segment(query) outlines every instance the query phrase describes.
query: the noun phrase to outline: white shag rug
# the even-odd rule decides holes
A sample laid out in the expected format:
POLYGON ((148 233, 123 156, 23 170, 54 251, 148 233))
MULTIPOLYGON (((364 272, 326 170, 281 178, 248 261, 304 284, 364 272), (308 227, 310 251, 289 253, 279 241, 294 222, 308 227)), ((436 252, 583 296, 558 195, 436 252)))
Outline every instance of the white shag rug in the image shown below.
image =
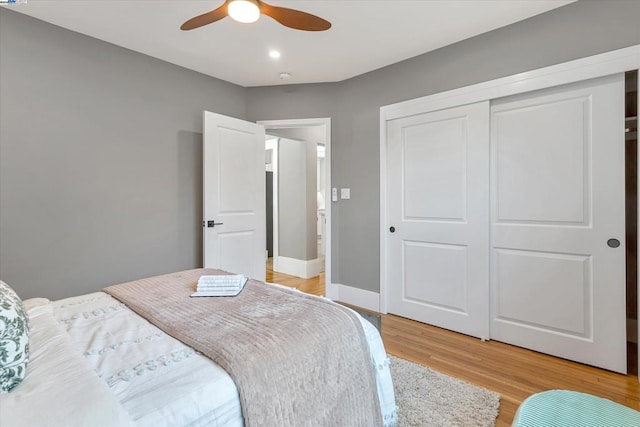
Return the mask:
POLYGON ((425 367, 390 355, 391 363, 390 367, 394 386, 396 402, 398 409, 398 427, 494 427, 498 413, 500 396, 499 394, 442 374, 425 367))

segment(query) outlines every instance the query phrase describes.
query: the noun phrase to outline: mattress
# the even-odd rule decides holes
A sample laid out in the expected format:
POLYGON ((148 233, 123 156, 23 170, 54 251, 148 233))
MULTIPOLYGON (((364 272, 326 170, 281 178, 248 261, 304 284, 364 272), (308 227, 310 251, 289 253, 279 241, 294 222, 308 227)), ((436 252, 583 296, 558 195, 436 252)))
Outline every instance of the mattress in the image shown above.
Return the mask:
MULTIPOLYGON (((112 297, 101 292, 52 302, 53 314, 58 323, 67 333, 76 353, 82 355, 90 367, 105 386, 109 388, 129 416, 138 426, 243 426, 243 421, 238 392, 232 379, 223 369, 209 359, 154 326, 112 297)), ((370 348, 372 364, 375 368, 378 392, 385 425, 395 425, 397 418, 388 359, 377 329, 359 315, 370 348)))

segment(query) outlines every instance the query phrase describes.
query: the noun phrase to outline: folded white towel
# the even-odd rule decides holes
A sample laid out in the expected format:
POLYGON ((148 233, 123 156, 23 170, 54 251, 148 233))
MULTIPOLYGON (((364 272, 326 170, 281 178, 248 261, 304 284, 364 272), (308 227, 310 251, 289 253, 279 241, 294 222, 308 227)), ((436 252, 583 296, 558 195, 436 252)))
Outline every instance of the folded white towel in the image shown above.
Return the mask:
POLYGON ((233 281, 217 283, 204 283, 198 282, 198 286, 206 287, 233 286, 237 286, 241 284, 243 280, 236 280, 238 281, 233 281))
POLYGON ((248 280, 245 276, 240 275, 228 276, 202 276, 198 282, 196 292, 190 296, 235 296, 241 291, 248 280))
POLYGON ((207 276, 202 276, 199 278, 199 282, 205 282, 207 283, 212 282, 216 283, 221 282, 239 280, 244 278, 244 276, 242 275, 209 275, 207 276))
POLYGON ((238 290, 242 288, 243 287, 239 285, 237 286, 231 286, 211 287, 206 287, 198 286, 197 289, 198 292, 206 292, 225 291, 229 291, 238 290))

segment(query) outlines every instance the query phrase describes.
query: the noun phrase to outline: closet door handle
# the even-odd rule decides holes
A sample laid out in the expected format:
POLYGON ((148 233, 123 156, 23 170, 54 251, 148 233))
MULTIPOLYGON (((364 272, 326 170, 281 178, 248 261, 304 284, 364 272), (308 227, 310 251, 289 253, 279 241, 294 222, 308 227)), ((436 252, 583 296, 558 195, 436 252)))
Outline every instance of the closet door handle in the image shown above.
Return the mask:
POLYGON ((390 232, 393 233, 396 231, 395 228, 396 227, 391 226, 389 229, 390 232))
POLYGON ((612 238, 607 241, 607 245, 612 248, 617 248, 620 246, 620 242, 618 239, 612 238))

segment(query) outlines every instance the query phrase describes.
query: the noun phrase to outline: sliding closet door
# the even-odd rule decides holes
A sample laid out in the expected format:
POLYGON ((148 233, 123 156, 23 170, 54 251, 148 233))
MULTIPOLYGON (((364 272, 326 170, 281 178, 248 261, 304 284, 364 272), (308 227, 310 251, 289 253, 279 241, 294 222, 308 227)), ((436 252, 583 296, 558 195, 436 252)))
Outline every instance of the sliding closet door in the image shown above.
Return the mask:
POLYGON ((619 372, 626 372, 625 302, 624 119, 624 79, 621 74, 507 98, 491 103, 491 294, 491 338, 497 340, 619 372))
POLYGON ((402 118, 388 122, 387 147, 387 258, 386 282, 388 286, 388 312, 485 339, 489 335, 489 285, 488 281, 489 217, 488 193, 489 185, 489 102, 482 102, 465 106, 402 118))

